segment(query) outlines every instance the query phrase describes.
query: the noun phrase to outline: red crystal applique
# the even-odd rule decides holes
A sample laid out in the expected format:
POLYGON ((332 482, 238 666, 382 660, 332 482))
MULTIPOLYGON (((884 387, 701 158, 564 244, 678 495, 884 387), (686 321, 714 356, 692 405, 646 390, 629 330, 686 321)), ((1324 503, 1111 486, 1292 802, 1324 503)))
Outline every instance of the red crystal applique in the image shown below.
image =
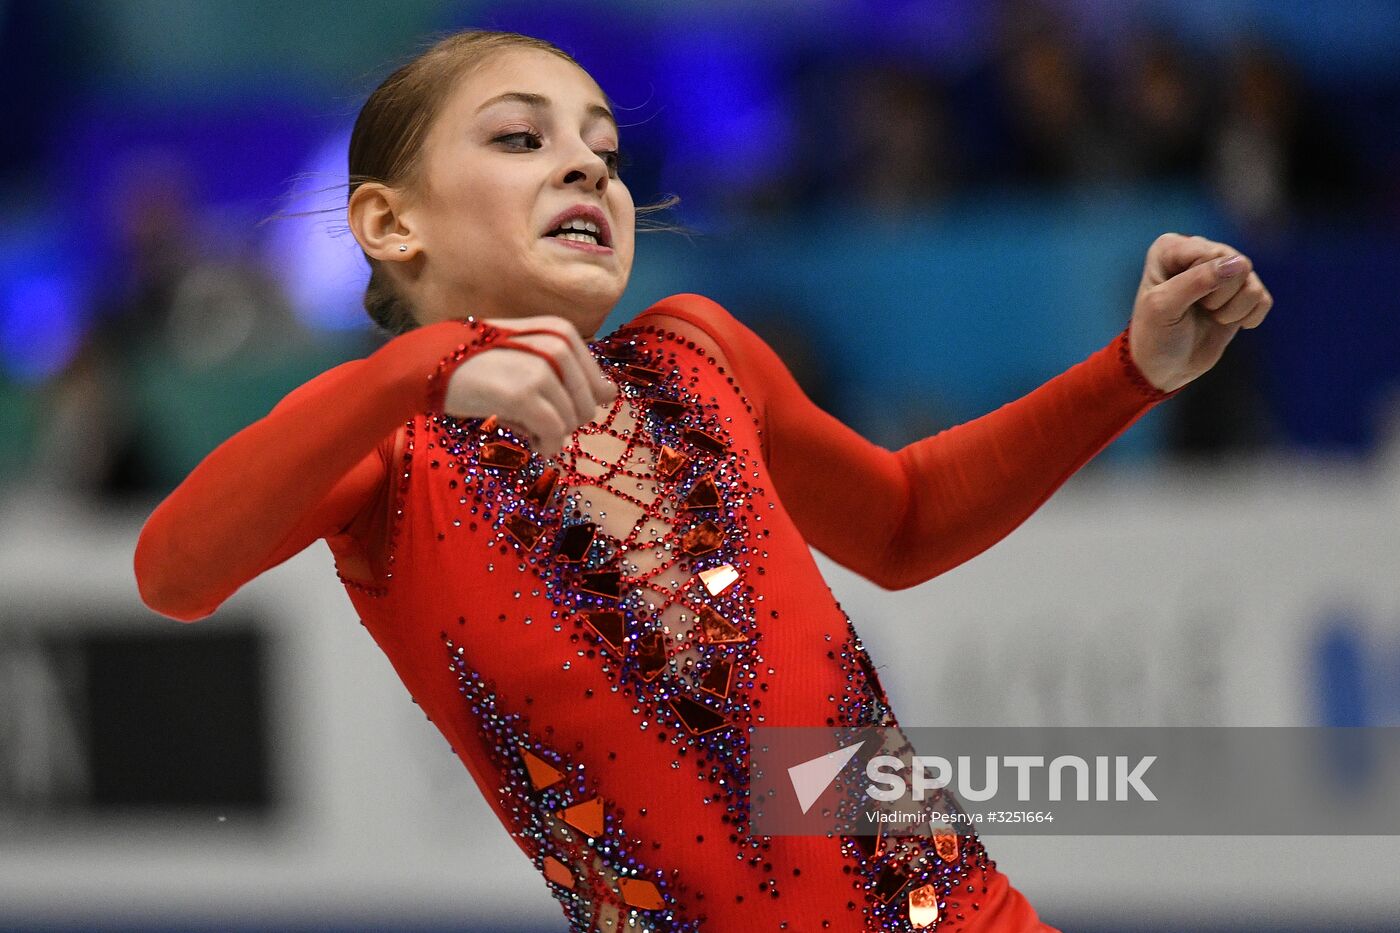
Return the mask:
POLYGON ((511 470, 518 469, 523 466, 529 461, 530 455, 526 449, 515 443, 508 440, 500 439, 481 444, 479 459, 483 465, 511 470))

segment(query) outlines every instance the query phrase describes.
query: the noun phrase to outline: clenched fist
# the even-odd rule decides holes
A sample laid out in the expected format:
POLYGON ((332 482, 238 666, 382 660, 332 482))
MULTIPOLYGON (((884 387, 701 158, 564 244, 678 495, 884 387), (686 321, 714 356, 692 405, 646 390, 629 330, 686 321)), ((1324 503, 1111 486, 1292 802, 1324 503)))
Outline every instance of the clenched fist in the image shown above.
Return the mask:
POLYGON ((1249 260, 1230 246, 1200 237, 1166 232, 1149 249, 1130 324, 1129 347, 1135 362, 1149 382, 1161 390, 1172 391, 1190 382, 1214 366, 1238 329, 1258 327, 1274 302, 1249 260))
POLYGON ((528 438, 535 452, 546 457, 557 455, 577 428, 606 414, 598 406, 610 406, 618 394, 616 386, 606 378, 573 324, 562 317, 546 315, 517 318, 482 319, 483 323, 503 329, 508 340, 535 348, 539 353, 494 345, 471 356, 451 374, 444 398, 443 413, 459 418, 497 416, 499 422, 528 438))

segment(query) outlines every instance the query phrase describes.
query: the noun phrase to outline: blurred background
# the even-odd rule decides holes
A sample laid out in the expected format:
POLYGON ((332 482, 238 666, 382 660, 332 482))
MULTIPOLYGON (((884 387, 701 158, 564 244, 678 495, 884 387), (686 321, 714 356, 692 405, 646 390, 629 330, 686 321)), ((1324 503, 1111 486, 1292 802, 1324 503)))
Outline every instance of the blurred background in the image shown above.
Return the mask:
MULTIPOLYGON (((367 269, 342 215, 348 131, 367 92, 438 32, 486 27, 541 35, 573 54, 602 84, 622 122, 623 174, 638 204, 680 195, 663 219, 692 231, 641 234, 633 280, 604 333, 669 293, 698 292, 718 300, 772 343, 815 402, 891 449, 982 414, 1028 391, 1110 341, 1127 322, 1147 247, 1163 231, 1204 235, 1247 252, 1276 299, 1264 327, 1239 334, 1219 366, 1133 427, 1006 542, 926 586, 888 594, 824 561, 833 589, 866 638, 905 723, 1400 726, 1400 66, 1400 3, 1390 0, 817 0, 533 2, 182 0, 0 2, 0 395, 0 929, 323 929, 562 930, 558 907, 356 621, 319 545, 252 583, 203 625, 182 627, 137 600, 130 559, 143 518, 210 450, 312 375, 382 345, 360 305, 367 269)), ((1400 929, 1400 842, 1292 837, 1273 838, 993 839, 992 854, 1049 922, 1068 930, 1400 929)))

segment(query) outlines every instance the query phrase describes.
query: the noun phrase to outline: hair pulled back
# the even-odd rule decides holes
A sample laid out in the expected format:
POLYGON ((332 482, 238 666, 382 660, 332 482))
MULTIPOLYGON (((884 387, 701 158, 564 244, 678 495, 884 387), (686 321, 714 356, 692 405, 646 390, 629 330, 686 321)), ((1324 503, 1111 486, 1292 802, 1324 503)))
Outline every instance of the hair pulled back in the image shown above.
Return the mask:
MULTIPOLYGON (((571 55, 545 40, 514 33, 469 29, 440 39, 387 77, 369 96, 358 114, 349 143, 347 201, 364 182, 376 182, 395 188, 412 187, 421 166, 423 142, 442 105, 459 80, 502 50, 531 49, 548 52, 578 66, 571 55)), ((365 254, 371 272, 364 296, 364 307, 376 324, 395 336, 418 326, 413 311, 395 289, 382 263, 365 254)))

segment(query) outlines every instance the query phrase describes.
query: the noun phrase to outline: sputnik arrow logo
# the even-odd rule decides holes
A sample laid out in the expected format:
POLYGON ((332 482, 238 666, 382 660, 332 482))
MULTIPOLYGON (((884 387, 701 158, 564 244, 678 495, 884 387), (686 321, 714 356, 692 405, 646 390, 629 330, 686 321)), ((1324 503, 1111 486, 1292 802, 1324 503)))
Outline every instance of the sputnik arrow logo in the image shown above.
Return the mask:
POLYGON ((803 814, 807 813, 810 808, 828 787, 866 741, 862 741, 790 767, 787 770, 803 814))

